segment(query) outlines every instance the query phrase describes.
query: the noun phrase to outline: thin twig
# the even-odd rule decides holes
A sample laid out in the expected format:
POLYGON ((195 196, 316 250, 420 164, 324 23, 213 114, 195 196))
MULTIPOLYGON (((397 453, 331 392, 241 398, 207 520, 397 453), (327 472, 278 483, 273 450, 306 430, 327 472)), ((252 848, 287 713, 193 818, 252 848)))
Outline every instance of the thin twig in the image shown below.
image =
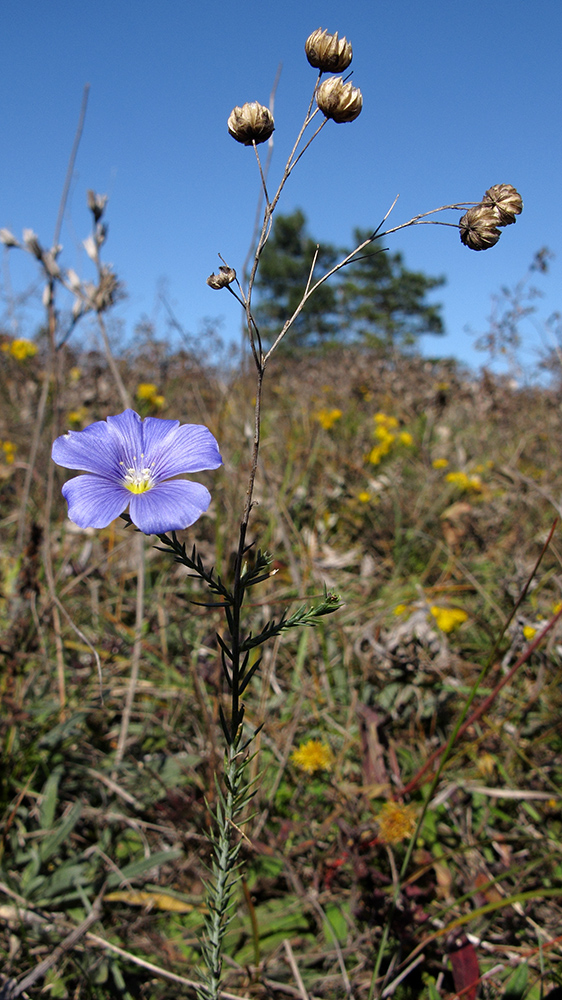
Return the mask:
POLYGON ((102 675, 101 660, 99 654, 94 646, 75 623, 59 599, 55 595, 54 599, 58 608, 66 619, 68 623, 73 630, 89 649, 93 656, 96 664, 100 689, 100 699, 103 704, 102 675))
POLYGON ((394 981, 384 988, 381 994, 381 999, 391 996, 399 985, 421 962, 425 960, 425 955, 421 953, 393 980, 394 981))
POLYGON ((270 205, 269 195, 268 194, 266 181, 262 167, 255 139, 252 144, 254 149, 259 170, 263 193, 267 209, 269 209, 270 205))
POLYGON ((67 953, 72 950, 79 940, 87 934, 91 926, 100 919, 102 899, 105 888, 105 884, 93 904, 91 911, 79 926, 75 927, 51 953, 48 957, 41 962, 16 985, 12 987, 7 983, 2 990, 2 997, 6 1000, 14 1000, 21 995, 38 980, 43 978, 48 971, 67 953))
POLYGON ((59 239, 71 182, 74 171, 75 163, 85 121, 90 87, 88 82, 84 87, 78 123, 68 165, 56 222, 53 240, 53 247, 57 246, 59 239))
MULTIPOLYGON (((299 161, 316 137, 327 123, 328 119, 324 118, 322 122, 316 130, 295 159, 293 163, 291 163, 289 170, 289 176, 292 171, 299 161)), ((317 108, 309 120, 310 122, 316 113, 317 113, 318 109, 317 108)))
POLYGON ((43 374, 43 384, 35 418, 33 424, 33 433, 30 452, 27 464, 19 510, 16 544, 16 561, 19 561, 23 547, 28 505, 32 481, 40 442, 44 424, 45 414, 51 381, 52 370, 50 358, 43 374))
POLYGON ((353 994, 351 985, 347 971, 343 954, 338 938, 329 918, 320 905, 317 899, 310 894, 307 898, 319 915, 322 921, 329 927, 337 957, 345 989, 346 996, 353 1000, 353 994))
MULTIPOLYGON (((191 987, 199 991, 208 992, 208 988, 204 983, 191 980, 169 971, 143 959, 111 943, 89 931, 86 936, 91 942, 112 952, 119 955, 134 964, 153 973, 161 978, 184 985, 191 987)), ((227 1000, 250 1000, 250 998, 231 993, 220 989, 219 995, 227 1000)))
POLYGON ((309 998, 297 965, 291 945, 289 940, 285 938, 283 941, 286 957, 296 982, 301 1000, 309 1000, 309 998))
MULTIPOLYGON (((90 85, 86 84, 84 88, 79 116, 62 191, 53 238, 53 252, 55 252, 58 244, 72 178, 85 121, 90 85)), ((57 327, 57 316, 55 310, 54 300, 55 280, 50 275, 48 279, 49 295, 48 313, 49 317, 49 349, 53 364, 54 374, 56 379, 55 360, 57 353, 56 337, 57 327)), ((55 386, 55 398, 53 406, 53 411, 55 416, 53 432, 53 438, 59 434, 58 421, 59 415, 57 409, 58 381, 55 386)))
POLYGON ((137 577, 136 600, 135 635, 131 665, 131 671, 114 763, 114 770, 118 769, 124 755, 133 704, 138 680, 142 648, 142 633, 144 617, 145 583, 145 547, 144 542, 145 536, 139 531, 136 536, 136 547, 137 577))
POLYGON ((126 410, 131 407, 131 402, 129 394, 123 382, 114 356, 112 352, 104 320, 101 313, 97 312, 97 317, 104 345, 105 355, 113 376, 119 393, 121 397, 122 404, 126 410))

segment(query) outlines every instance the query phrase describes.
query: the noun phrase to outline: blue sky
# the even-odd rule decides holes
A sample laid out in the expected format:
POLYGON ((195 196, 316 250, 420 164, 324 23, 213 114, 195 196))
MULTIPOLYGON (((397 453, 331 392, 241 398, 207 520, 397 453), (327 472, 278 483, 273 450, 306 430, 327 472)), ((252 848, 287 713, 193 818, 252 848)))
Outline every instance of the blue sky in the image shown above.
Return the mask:
MULTIPOLYGON (((218 251, 239 270, 247 250, 259 186, 253 153, 230 138, 225 125, 232 106, 256 99, 266 105, 279 62, 283 64, 275 107, 276 131, 271 187, 279 176, 307 106, 316 75, 303 54, 306 36, 319 26, 347 35, 354 47, 353 82, 363 90, 364 110, 352 125, 328 123, 291 178, 280 205, 282 212, 302 207, 318 240, 349 245, 353 226, 375 227, 399 192, 400 198, 391 218, 394 224, 448 202, 478 200, 493 183, 513 183, 523 195, 525 212, 492 250, 479 254, 462 247, 455 230, 433 226, 412 228, 387 240, 389 248, 403 251, 407 267, 447 276, 447 287, 438 291, 448 332, 446 339, 426 338, 424 350, 482 363, 465 328, 484 330, 492 292, 521 278, 538 248, 546 245, 557 255, 549 274, 536 282, 546 295, 539 303, 538 323, 528 323, 528 358, 532 359, 541 319, 562 308, 562 253, 560 197, 562 153, 562 3, 558 0, 494 0, 346 0, 286 0, 285 5, 244 0, 240 4, 91 0, 5 0, 0 15, 0 52, 4 83, 0 114, 0 224, 20 235, 24 226, 35 229, 44 244, 50 244, 85 82, 92 88, 63 229, 63 263, 88 277, 90 264, 80 244, 90 228, 84 193, 88 187, 108 195, 109 238, 104 251, 127 286, 129 299, 118 308, 126 332, 144 315, 165 326, 158 290, 163 285, 180 323, 196 334, 204 317, 222 317, 222 335, 238 339, 239 314, 232 296, 206 288, 205 279, 218 265, 218 251)), ((33 278, 31 261, 19 262, 11 254, 11 281, 16 292, 33 278)))

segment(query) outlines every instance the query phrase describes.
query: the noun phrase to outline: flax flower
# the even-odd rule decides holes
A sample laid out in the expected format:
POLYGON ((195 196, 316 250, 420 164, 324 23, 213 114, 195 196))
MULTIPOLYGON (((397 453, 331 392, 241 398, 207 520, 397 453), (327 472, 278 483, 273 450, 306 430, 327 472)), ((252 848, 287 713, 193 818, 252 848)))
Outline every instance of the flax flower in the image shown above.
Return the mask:
POLYGON ((129 515, 134 525, 146 534, 160 534, 190 526, 207 510, 211 499, 210 493, 202 484, 175 478, 182 474, 218 468, 222 463, 216 440, 205 426, 187 424, 180 426, 179 421, 148 417, 143 421, 135 411, 128 409, 122 413, 91 424, 82 431, 71 431, 55 440, 52 450, 52 459, 64 468, 83 470, 86 474, 75 477, 64 484, 62 492, 68 504, 68 517, 80 527, 104 528, 129 507, 129 515))

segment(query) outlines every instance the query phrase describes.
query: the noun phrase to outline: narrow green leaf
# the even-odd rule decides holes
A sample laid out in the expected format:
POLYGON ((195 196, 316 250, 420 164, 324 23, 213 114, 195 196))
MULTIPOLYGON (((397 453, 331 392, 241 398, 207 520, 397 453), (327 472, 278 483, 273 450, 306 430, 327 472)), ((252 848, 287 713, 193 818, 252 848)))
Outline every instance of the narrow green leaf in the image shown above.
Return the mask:
POLYGON ((71 808, 67 816, 60 822, 51 835, 44 838, 39 845, 39 856, 42 863, 44 863, 57 853, 60 847, 69 836, 79 820, 82 810, 82 802, 76 801, 71 808))
POLYGON ((61 775, 61 771, 57 769, 48 778, 43 790, 41 806, 39 816, 40 825, 42 830, 50 830, 53 826, 58 798, 58 787, 61 775))
POLYGON ((510 977, 503 995, 503 1000, 522 1000, 526 992, 528 980, 528 967, 527 963, 521 963, 514 971, 510 977))
POLYGON ((142 858, 127 865, 118 872, 114 872, 110 874, 107 880, 107 887, 111 888, 118 885, 126 879, 131 880, 137 878, 153 868, 174 860, 183 855, 181 849, 172 849, 168 851, 157 852, 147 858, 142 858))

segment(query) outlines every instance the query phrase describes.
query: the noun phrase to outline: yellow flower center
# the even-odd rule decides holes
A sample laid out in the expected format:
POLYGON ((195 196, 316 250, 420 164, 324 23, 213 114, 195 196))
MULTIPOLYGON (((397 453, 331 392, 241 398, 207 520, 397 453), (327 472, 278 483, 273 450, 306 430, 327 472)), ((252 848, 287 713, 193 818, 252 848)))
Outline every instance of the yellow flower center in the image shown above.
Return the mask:
MULTIPOLYGON (((140 468, 132 466, 127 469, 123 479, 123 486, 134 494, 141 494, 151 489, 154 484, 154 479, 152 471, 149 467, 140 468)), ((133 461, 136 462, 137 458, 133 455, 133 461)), ((120 465, 125 465, 121 461, 120 465)), ((141 455, 141 459, 145 456, 141 455)))

